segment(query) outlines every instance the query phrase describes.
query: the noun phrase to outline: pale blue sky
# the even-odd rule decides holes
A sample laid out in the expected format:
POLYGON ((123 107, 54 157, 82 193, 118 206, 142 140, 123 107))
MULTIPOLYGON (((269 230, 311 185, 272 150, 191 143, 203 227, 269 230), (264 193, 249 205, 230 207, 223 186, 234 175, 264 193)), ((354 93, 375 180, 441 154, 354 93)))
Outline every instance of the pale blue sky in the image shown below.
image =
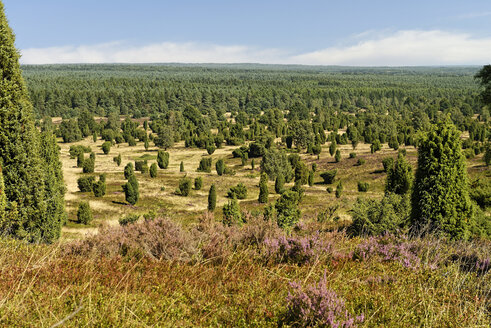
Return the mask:
POLYGON ((444 1, 440 0, 413 1, 359 0, 331 1, 305 0, 301 1, 251 0, 247 1, 191 0, 167 1, 143 0, 4 0, 6 14, 17 37, 17 47, 21 49, 24 63, 79 62, 246 62, 355 65, 394 65, 485 64, 491 59, 491 0, 444 1))

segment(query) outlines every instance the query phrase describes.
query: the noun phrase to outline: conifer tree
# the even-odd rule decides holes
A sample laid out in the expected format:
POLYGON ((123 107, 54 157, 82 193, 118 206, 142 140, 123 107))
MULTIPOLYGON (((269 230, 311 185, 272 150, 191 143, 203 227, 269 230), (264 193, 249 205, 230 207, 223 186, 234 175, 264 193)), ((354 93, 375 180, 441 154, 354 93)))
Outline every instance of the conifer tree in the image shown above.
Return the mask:
MULTIPOLYGON (((16 203, 18 212, 18 221, 15 228, 9 222, 2 228, 4 233, 21 238, 27 237, 31 241, 43 240, 45 235, 48 242, 59 233, 50 231, 52 222, 47 219, 47 203, 44 170, 45 164, 41 155, 40 146, 40 136, 34 125, 32 114, 32 106, 29 100, 27 90, 21 74, 19 62, 19 54, 14 45, 14 35, 8 24, 4 11, 4 4, 0 1, 0 69, 1 73, 0 92, 0 161, 3 167, 5 193, 8 203, 16 203)), ((57 225, 54 230, 60 230, 57 225)))
POLYGON ((157 164, 156 163, 152 163, 152 165, 150 167, 150 177, 152 178, 156 178, 157 176, 157 172, 158 172, 157 168, 157 164))
POLYGON ((169 153, 162 150, 159 150, 158 152, 157 159, 157 163, 160 169, 167 169, 169 162, 169 153))
POLYGON ((125 179, 130 179, 128 178, 132 175, 134 175, 134 167, 132 163, 130 162, 125 166, 124 171, 124 175, 125 179))
POLYGON ((284 185, 285 181, 284 177, 281 173, 277 175, 275 182, 275 191, 277 194, 281 194, 284 190, 284 185))
POLYGON ((132 205, 134 205, 138 202, 139 198, 139 185, 137 180, 134 174, 131 174, 128 179, 128 181, 124 186, 123 184, 123 189, 125 193, 125 198, 128 203, 132 205))
POLYGON ((42 133, 41 138, 41 154, 44 161, 45 179, 45 195, 46 199, 47 213, 44 224, 40 227, 42 239, 47 242, 52 242, 60 237, 61 229, 62 225, 66 222, 65 202, 64 197, 66 190, 64 183, 62 167, 59 157, 60 150, 54 134, 49 130, 42 133))
POLYGON ((464 155, 461 148, 460 133, 453 124, 445 121, 433 126, 421 141, 418 150, 418 163, 412 196, 412 204, 411 223, 413 231, 421 231, 428 232, 435 231, 446 234, 457 239, 465 237, 467 225, 472 219, 471 201, 469 197, 467 173, 464 155))
POLYGON ((5 192, 3 175, 1 167, 0 168, 0 231, 4 229, 2 229, 4 225, 5 223, 6 225, 5 219, 6 221, 6 210, 7 200, 5 192))
POLYGON ((402 152, 399 152, 397 160, 392 166, 387 168, 387 177, 386 182, 385 191, 395 193, 399 195, 404 195, 410 192, 413 178, 412 169, 406 158, 402 152))
POLYGON ((208 210, 213 212, 216 207, 216 189, 214 183, 210 188, 208 198, 208 210))
POLYGON ((80 203, 78 208, 77 215, 77 219, 78 223, 85 224, 85 225, 90 223, 93 219, 92 213, 88 202, 85 201, 80 203))
POLYGON ((259 197, 258 199, 259 203, 267 203, 268 201, 268 195, 269 195, 267 183, 268 179, 267 175, 264 172, 261 174, 259 186, 260 190, 259 197))

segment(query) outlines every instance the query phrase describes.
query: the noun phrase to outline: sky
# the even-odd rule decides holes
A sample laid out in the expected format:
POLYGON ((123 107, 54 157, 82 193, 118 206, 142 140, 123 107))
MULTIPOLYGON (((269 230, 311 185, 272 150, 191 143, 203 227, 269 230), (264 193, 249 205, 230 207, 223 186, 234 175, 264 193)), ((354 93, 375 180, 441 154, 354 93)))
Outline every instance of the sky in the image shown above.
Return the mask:
POLYGON ((491 0, 403 0, 302 0, 261 0, 173 0, 3 0, 7 17, 16 37, 16 45, 22 54, 21 64, 79 63, 244 63, 371 66, 483 65, 491 62, 491 0))

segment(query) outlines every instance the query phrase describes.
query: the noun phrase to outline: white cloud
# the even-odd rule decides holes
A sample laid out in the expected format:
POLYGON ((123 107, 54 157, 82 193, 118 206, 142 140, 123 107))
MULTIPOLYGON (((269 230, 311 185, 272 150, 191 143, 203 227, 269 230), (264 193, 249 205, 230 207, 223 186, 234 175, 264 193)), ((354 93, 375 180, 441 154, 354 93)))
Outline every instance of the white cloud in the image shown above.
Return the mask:
POLYGON ((375 39, 361 41, 355 45, 344 47, 332 47, 292 57, 295 62, 306 64, 331 65, 387 66, 439 65, 468 65, 472 64, 481 65, 489 62, 491 57, 491 38, 472 38, 469 34, 451 33, 437 30, 429 31, 408 30, 397 32, 391 35, 375 39))
POLYGON ((122 42, 117 42, 94 45, 26 49, 21 51, 23 64, 74 63, 166 63, 170 62, 189 63, 268 63, 291 64, 326 65, 381 66, 444 65, 480 65, 489 63, 491 51, 491 38, 474 38, 467 34, 434 30, 430 31, 408 30, 381 36, 372 31, 355 36, 356 44, 331 47, 307 53, 291 54, 286 50, 262 48, 237 45, 221 45, 190 42, 186 43, 174 43, 170 42, 158 43, 141 46, 130 46, 122 42))
POLYGON ((196 43, 192 42, 184 43, 176 43, 168 42, 145 45, 140 47, 127 45, 122 42, 113 42, 111 43, 82 46, 72 46, 41 48, 34 48, 23 50, 21 60, 23 64, 81 63, 168 63, 172 62, 187 63, 241 63, 250 62, 275 63, 286 55, 280 50, 276 49, 263 49, 238 45, 225 46, 221 45, 196 43))

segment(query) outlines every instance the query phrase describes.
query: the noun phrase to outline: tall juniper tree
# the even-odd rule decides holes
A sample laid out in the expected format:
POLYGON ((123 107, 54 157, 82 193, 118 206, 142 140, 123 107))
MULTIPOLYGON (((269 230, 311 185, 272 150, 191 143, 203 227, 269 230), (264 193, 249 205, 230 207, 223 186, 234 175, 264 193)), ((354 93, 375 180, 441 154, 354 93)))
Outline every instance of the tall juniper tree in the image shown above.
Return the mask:
POLYGON ((61 205, 55 203, 63 200, 61 196, 53 200, 50 193, 58 188, 57 184, 50 184, 50 175, 55 174, 56 168, 52 170, 48 166, 58 162, 57 154, 53 153, 53 158, 46 163, 40 148, 40 136, 34 125, 32 108, 24 81, 21 75, 19 60, 20 56, 14 45, 14 35, 8 24, 4 11, 4 3, 0 2, 0 72, 1 77, 0 88, 0 161, 3 167, 5 190, 7 201, 7 208, 14 206, 18 212, 16 223, 7 222, 0 227, 2 234, 9 234, 19 238, 26 238, 32 241, 51 241, 57 237, 61 228, 61 223, 58 216, 53 217, 52 213, 59 211, 61 205))
POLYGON ((472 219, 472 211, 468 188, 468 182, 465 158, 461 148, 460 133, 453 124, 447 122, 434 125, 421 141, 418 150, 418 163, 412 196, 412 205, 411 222, 413 230, 420 231, 435 231, 446 234, 456 239, 465 237, 468 224, 472 219))

